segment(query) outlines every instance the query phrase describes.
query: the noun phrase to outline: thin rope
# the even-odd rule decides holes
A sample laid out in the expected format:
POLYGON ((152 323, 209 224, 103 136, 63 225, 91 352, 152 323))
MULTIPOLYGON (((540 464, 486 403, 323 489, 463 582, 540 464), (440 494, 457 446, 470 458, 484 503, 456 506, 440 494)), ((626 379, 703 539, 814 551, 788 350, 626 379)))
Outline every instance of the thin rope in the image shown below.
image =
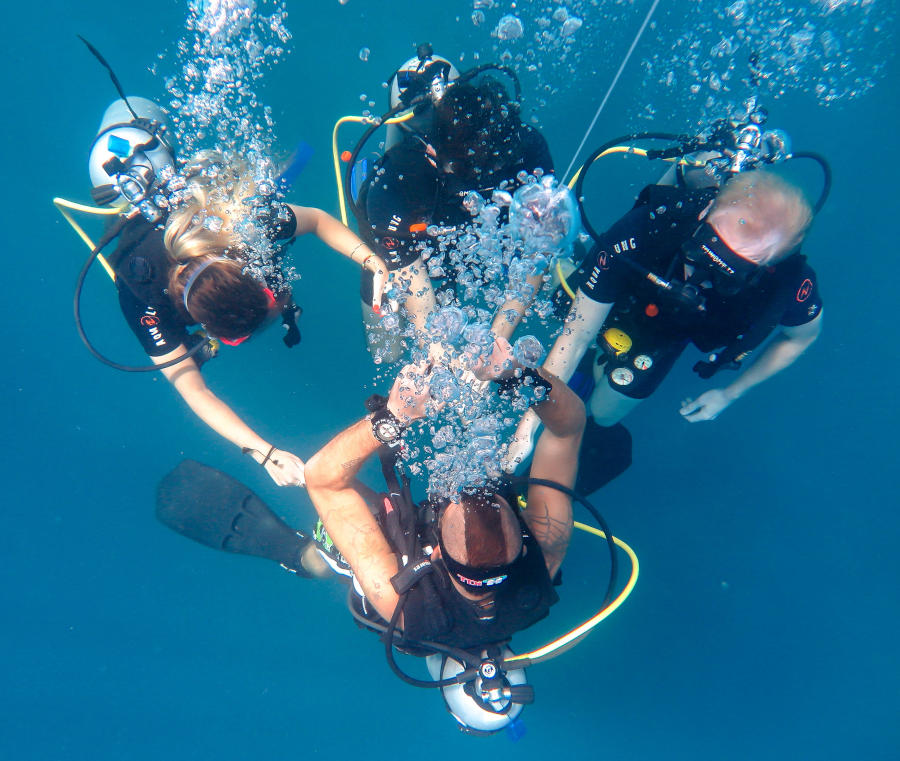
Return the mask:
POLYGON ((563 176, 564 178, 568 176, 574 165, 579 154, 583 148, 586 142, 617 83, 653 14, 660 0, 654 0, 627 53, 621 63, 604 97, 571 160, 563 176))

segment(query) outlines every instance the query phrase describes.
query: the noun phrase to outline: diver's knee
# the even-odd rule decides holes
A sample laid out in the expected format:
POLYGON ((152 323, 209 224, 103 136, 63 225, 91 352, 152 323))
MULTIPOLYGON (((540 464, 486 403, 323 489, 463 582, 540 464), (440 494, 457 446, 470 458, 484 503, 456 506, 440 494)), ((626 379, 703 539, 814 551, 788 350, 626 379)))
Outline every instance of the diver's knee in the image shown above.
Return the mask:
POLYGON ((599 425, 605 427, 610 427, 618 423, 643 400, 626 396, 610 387, 606 382, 597 385, 589 401, 589 410, 594 421, 599 425))

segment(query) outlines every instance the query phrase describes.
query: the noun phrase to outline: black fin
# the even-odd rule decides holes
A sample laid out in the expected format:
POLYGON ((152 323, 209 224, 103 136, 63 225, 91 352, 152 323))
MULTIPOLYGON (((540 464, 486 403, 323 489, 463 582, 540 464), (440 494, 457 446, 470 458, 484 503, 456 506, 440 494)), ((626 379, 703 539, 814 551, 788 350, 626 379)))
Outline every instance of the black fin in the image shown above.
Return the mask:
POLYGON ((270 510, 263 501, 247 487, 227 474, 193 460, 184 460, 158 483, 156 515, 163 524, 186 537, 212 548, 229 552, 267 558, 303 576, 310 576, 300 563, 301 553, 311 540, 292 529, 270 510))
POLYGON ((628 430, 620 423, 610 427, 602 427, 592 420, 588 419, 580 450, 578 475, 575 486, 575 491, 584 495, 588 495, 598 490, 626 471, 632 463, 632 439, 628 430))

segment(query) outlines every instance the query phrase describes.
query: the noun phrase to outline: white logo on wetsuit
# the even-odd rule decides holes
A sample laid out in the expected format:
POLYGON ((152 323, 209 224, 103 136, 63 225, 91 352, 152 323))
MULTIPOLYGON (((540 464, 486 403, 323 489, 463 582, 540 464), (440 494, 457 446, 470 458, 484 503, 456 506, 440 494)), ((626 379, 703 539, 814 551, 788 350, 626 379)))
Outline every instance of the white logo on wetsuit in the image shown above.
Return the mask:
POLYGON ((620 254, 626 251, 632 251, 637 249, 636 239, 633 237, 626 240, 622 240, 613 245, 613 249, 616 254, 620 254))

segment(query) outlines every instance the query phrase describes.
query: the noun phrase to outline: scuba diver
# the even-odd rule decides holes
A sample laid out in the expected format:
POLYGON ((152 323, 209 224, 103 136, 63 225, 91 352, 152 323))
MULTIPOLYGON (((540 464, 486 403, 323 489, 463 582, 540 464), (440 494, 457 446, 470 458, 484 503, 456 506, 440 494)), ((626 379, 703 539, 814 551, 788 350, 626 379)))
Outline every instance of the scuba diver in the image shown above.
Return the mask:
MULTIPOLYGON (((218 351, 219 345, 237 346, 280 317, 285 330, 283 341, 290 348, 301 341, 295 318, 301 310, 295 306, 280 264, 284 246, 310 232, 335 251, 351 259, 373 274, 372 307, 378 307, 387 275, 386 265, 358 236, 322 210, 280 202, 273 182, 253 177, 246 163, 209 150, 183 161, 178 160, 167 133, 165 114, 153 101, 126 96, 110 68, 110 74, 121 97, 106 110, 91 151, 89 167, 97 209, 54 199, 67 219, 93 249, 79 279, 75 302, 77 328, 88 349, 101 361, 116 368, 131 371, 160 370, 200 420, 261 464, 278 485, 303 485, 303 460, 260 436, 207 387, 199 368, 218 351), (89 341, 80 319, 80 292, 91 264, 99 259, 115 282, 124 319, 154 364, 137 367, 122 365, 103 356, 89 341), (115 217, 96 247, 67 212, 71 209, 115 217), (115 240, 116 246, 107 261, 100 252, 115 240), (203 326, 200 332, 188 332, 193 325, 203 326)), ((88 45, 104 66, 109 65, 88 45)))
MULTIPOLYGON (((723 369, 735 369, 771 336, 754 361, 729 383, 683 402, 680 413, 688 422, 712 421, 745 393, 795 362, 818 337, 822 323, 822 304, 816 274, 799 251, 815 212, 800 190, 763 166, 792 158, 815 158, 825 171, 826 184, 815 211, 824 203, 831 181, 826 162, 814 154, 790 154, 781 131, 761 132, 765 111, 757 109, 745 125, 738 125, 729 148, 720 150, 722 135, 709 141, 717 150, 695 151, 657 184, 644 188, 631 211, 600 235, 582 218, 596 243, 569 285, 577 286, 564 330, 549 353, 543 367, 578 386, 593 418, 585 438, 593 442, 593 455, 619 444, 602 442, 610 435, 621 441, 624 430, 618 422, 656 389, 691 342, 708 356, 693 367, 701 378, 710 379, 723 369), (597 352, 587 351, 596 340, 597 352)), ((510 449, 508 468, 526 459, 539 421, 527 412, 510 449)), ((670 155, 685 156, 686 148, 670 155)), ((576 195, 580 197, 581 175, 576 195)))
MULTIPOLYGON (((435 234, 445 235, 473 220, 463 201, 472 190, 487 200, 501 186, 511 192, 521 183, 516 176, 537 171, 552 174, 553 162, 546 142, 537 130, 521 122, 517 79, 504 67, 485 65, 460 75, 448 60, 435 55, 427 43, 390 78, 391 114, 411 109, 412 117, 388 126, 386 152, 369 170, 350 204, 357 217, 359 233, 386 262, 393 278, 404 284, 406 314, 418 330, 423 331, 436 303, 435 290, 423 260, 423 252, 434 240, 435 234), (513 99, 499 80, 483 73, 492 68, 513 77, 517 93, 513 99)), ((396 361, 402 348, 396 330, 380 326, 381 315, 372 310, 372 278, 363 272, 361 295, 370 348, 381 361, 396 361)), ((515 326, 497 323, 497 333, 509 336, 515 326)), ((435 284, 452 289, 452 277, 435 284)))
POLYGON ((488 385, 493 380, 504 398, 527 397, 546 426, 537 444, 531 479, 515 478, 488 487, 463 489, 454 499, 416 503, 399 457, 404 428, 424 416, 431 399, 429 365, 409 365, 399 374, 387 398, 373 395, 367 402, 368 415, 342 432, 306 463, 307 489, 320 519, 312 538, 289 527, 243 484, 212 468, 187 459, 161 480, 157 494, 157 518, 174 531, 214 549, 267 558, 303 578, 340 575, 348 584, 348 608, 359 625, 381 634, 390 668, 413 687, 440 688, 446 705, 465 733, 488 734, 505 728, 520 737, 519 713, 534 697, 524 669, 568 651, 627 598, 637 581, 638 563, 634 551, 612 533, 596 509, 572 490, 585 417, 584 405, 565 383, 543 371, 519 367, 507 340, 498 337, 489 356, 475 364, 474 374, 488 385), (610 575, 601 609, 584 623, 536 650, 515 655, 508 645, 511 635, 546 617, 558 597, 555 588, 574 527, 605 539, 610 553, 610 575), (393 650, 425 658, 431 680, 420 680, 399 667, 393 650), (358 480, 363 465, 377 453, 387 489, 379 492, 358 480), (616 546, 628 553, 632 576, 618 594, 616 546), (572 521, 573 500, 587 508, 602 531, 572 521), (527 507, 514 489, 527 483, 527 507))
MULTIPOLYGON (((307 490, 327 533, 352 570, 364 596, 360 606, 391 622, 402 596, 406 598, 397 624, 413 640, 429 640, 466 648, 500 642, 545 616, 557 597, 552 582, 565 556, 572 529, 572 500, 569 494, 540 485, 529 486, 527 509, 522 515, 503 489, 463 489, 459 496, 433 508, 433 522, 420 537, 422 547, 432 548, 421 559, 428 563, 404 581, 408 596, 396 578, 403 567, 405 548, 394 534, 374 517, 382 510, 391 511, 389 495, 376 492, 356 479, 364 463, 384 446, 396 450, 405 427, 424 417, 431 398, 428 385, 430 368, 410 365, 401 371, 388 396, 367 416, 342 432, 307 462, 307 490)), ((584 405, 562 381, 546 373, 519 366, 506 339, 496 339, 491 357, 473 372, 480 380, 496 382, 502 393, 510 393, 525 384, 542 391, 533 407, 546 428, 537 443, 531 474, 533 478, 552 480, 570 489, 574 485, 578 451, 585 419, 584 405)))

